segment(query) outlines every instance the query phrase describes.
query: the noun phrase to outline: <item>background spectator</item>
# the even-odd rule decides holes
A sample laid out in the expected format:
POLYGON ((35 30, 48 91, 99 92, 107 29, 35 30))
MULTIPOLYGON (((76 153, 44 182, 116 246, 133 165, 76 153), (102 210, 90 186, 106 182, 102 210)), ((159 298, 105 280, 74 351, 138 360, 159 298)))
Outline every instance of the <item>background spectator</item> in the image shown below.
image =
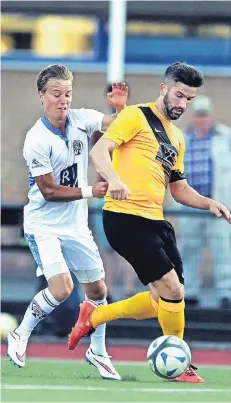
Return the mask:
MULTIPOLYGON (((207 96, 201 95, 196 98, 192 105, 192 116, 191 121, 185 129, 186 150, 185 157, 185 168, 188 184, 204 196, 214 198, 225 204, 230 208, 231 204, 231 160, 230 156, 231 150, 231 128, 219 123, 215 117, 211 100, 207 96)), ((216 220, 209 214, 207 220, 200 212, 199 216, 193 216, 187 215, 180 219, 181 240, 180 244, 185 270, 185 277, 187 296, 188 300, 198 300, 200 296, 202 255, 206 248, 211 260, 213 275, 213 283, 215 291, 214 298, 217 298, 223 307, 231 306, 231 230, 223 218, 216 220)), ((182 210, 187 211, 192 210, 187 207, 182 206, 182 210)))

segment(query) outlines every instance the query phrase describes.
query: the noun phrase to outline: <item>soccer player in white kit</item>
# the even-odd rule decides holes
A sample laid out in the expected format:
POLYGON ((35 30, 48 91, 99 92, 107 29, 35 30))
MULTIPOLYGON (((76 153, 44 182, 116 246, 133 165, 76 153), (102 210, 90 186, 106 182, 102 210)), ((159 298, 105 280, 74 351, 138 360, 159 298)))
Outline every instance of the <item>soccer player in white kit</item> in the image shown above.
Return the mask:
MULTIPOLYGON (((23 150, 23 154, 27 164, 29 175, 30 189, 28 194, 29 202, 24 209, 24 233, 37 265, 47 279, 48 287, 36 294, 27 309, 21 324, 12 332, 8 336, 8 356, 20 367, 24 367, 26 355, 27 342, 34 327, 70 295, 73 289, 73 282, 70 274, 70 270, 75 274, 84 291, 87 298, 93 300, 98 304, 106 304, 106 286, 104 280, 105 275, 102 261, 88 226, 88 213, 87 198, 92 197, 102 198, 106 194, 108 185, 104 181, 88 187, 87 179, 88 159, 88 138, 96 131, 104 131, 117 115, 105 115, 95 110, 87 109, 70 109, 72 98, 72 74, 65 66, 56 64, 47 67, 38 74, 37 81, 37 88, 44 110, 44 114, 27 133, 23 150)), ((105 343, 105 325, 100 325, 91 336, 91 342, 86 354, 87 361, 96 366, 103 378, 120 380, 121 378, 113 366, 106 350, 105 343)), ((108 99, 118 112, 126 105, 128 89, 123 83, 113 86, 112 93, 108 94, 108 99)))

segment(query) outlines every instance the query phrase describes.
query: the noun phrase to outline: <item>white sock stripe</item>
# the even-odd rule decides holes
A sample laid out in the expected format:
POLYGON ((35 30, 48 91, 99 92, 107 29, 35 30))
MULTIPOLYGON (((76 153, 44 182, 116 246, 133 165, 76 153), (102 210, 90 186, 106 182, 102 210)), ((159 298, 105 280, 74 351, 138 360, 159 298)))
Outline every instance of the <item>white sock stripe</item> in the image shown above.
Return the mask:
POLYGON ((44 290, 46 293, 46 295, 51 302, 52 303, 56 305, 54 306, 56 306, 60 305, 60 301, 57 301, 54 297, 52 293, 50 291, 48 287, 44 290))
POLYGON ((54 308, 58 305, 56 305, 50 301, 50 300, 47 296, 45 290, 43 290, 42 293, 44 299, 47 303, 48 304, 53 308, 54 308))

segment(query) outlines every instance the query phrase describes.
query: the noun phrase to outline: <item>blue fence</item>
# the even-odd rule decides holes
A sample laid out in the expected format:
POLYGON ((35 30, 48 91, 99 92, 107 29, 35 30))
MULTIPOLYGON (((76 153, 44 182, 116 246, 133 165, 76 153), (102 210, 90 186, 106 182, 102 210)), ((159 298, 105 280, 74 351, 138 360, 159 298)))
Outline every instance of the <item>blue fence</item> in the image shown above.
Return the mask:
MULTIPOLYGON (((231 39, 206 39, 184 38, 159 38, 140 36, 128 36, 126 39, 126 50, 125 63, 147 64, 169 64, 177 60, 193 64, 209 65, 216 66, 231 66, 231 39)), ((96 36, 94 41, 95 45, 92 54, 86 57, 80 56, 60 58, 63 60, 71 62, 88 63, 105 63, 107 60, 107 37, 101 36, 102 41, 96 36)), ((17 50, 8 53, 2 56, 3 68, 5 62, 10 62, 25 61, 32 62, 41 60, 44 62, 48 62, 52 59, 48 57, 40 57, 31 51, 21 51, 17 50)))

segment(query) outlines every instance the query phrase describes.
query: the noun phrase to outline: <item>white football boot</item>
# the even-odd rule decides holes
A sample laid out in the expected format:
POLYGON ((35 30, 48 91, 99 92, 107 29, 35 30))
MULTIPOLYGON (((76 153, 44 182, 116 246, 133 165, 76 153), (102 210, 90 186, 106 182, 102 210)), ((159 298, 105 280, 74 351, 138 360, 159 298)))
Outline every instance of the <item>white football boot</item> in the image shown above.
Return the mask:
POLYGON ((26 355, 26 351, 28 340, 28 338, 22 337, 24 336, 18 334, 14 331, 9 333, 7 337, 8 347, 7 354, 14 364, 21 368, 25 366, 26 355))
POLYGON ((104 357, 104 356, 94 354, 90 347, 89 347, 86 353, 86 361, 90 364, 95 366, 98 370, 100 374, 103 379, 112 380, 121 380, 120 376, 113 366, 109 356, 104 357))

